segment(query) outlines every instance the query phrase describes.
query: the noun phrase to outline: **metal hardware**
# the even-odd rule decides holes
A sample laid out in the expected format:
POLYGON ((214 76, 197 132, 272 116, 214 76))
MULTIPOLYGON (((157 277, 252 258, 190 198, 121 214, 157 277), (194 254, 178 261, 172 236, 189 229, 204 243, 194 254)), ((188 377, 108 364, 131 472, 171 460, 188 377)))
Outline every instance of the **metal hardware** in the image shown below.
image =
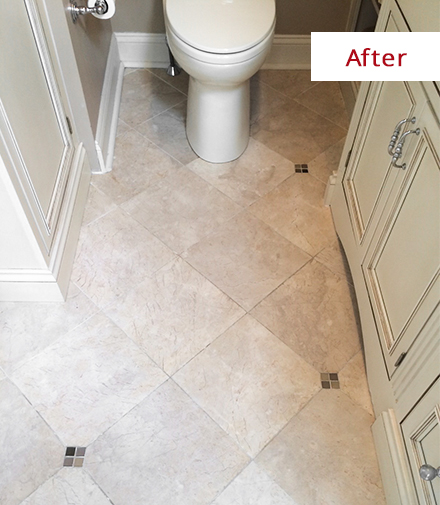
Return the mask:
POLYGON ((402 156, 403 154, 403 146, 405 142, 407 136, 414 134, 419 135, 420 133, 420 128, 415 129, 417 130, 411 130, 404 133, 401 137, 393 155, 392 160, 392 166, 398 168, 406 169, 406 163, 401 164, 403 165, 398 165, 397 162, 402 156))
POLYGON ((95 5, 92 7, 82 6, 78 6, 75 0, 71 0, 68 9, 70 10, 73 23, 75 23, 80 15, 84 15, 90 13, 101 15, 105 14, 108 10, 108 3, 104 0, 96 0, 95 5))
POLYGON ((396 143, 400 134, 400 131, 402 127, 405 123, 409 122, 413 124, 415 123, 416 119, 414 116, 413 118, 409 119, 409 118, 401 120, 396 126, 392 136, 388 147, 388 152, 391 156, 395 155, 393 150, 396 143))
POLYGON ((398 359, 397 360, 394 365, 396 367, 400 366, 400 365, 403 361, 405 358, 407 354, 406 352, 402 352, 398 359))
POLYGON ((66 116, 66 120, 69 131, 71 135, 73 134, 73 130, 69 117, 66 116))
POLYGON ((419 468, 419 474, 422 479, 426 481, 431 481, 437 477, 439 477, 440 479, 440 467, 436 469, 432 466, 427 464, 423 465, 419 468))
POLYGON ((174 77, 180 74, 181 73, 181 69, 180 68, 177 64, 171 51, 168 45, 169 44, 167 44, 169 55, 169 59, 170 63, 167 69, 167 75, 174 77))

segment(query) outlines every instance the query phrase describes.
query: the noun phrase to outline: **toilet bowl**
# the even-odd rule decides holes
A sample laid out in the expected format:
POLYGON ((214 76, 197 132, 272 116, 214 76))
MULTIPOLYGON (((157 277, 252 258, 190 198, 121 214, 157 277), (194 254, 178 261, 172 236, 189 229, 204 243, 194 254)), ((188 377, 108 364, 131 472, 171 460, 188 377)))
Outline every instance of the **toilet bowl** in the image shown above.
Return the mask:
POLYGON ((238 158, 245 150, 249 141, 250 121, 250 103, 249 80, 260 68, 270 50, 275 26, 275 0, 164 0, 165 24, 168 44, 179 65, 190 75, 188 97, 186 130, 189 143, 198 156, 211 163, 224 163, 238 158))

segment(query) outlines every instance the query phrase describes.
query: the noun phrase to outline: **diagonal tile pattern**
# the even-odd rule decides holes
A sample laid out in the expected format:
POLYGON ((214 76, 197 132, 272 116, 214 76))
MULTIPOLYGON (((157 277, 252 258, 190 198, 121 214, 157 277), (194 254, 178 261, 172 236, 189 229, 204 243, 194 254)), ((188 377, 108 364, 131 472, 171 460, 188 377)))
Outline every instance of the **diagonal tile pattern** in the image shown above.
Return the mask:
POLYGON ((93 176, 66 304, 0 303, 0 503, 7 505, 138 505, 323 505, 385 505, 370 430, 373 420, 349 275, 323 197, 327 179, 338 166, 348 122, 337 83, 310 82, 310 71, 260 71, 251 81, 251 138, 246 152, 237 161, 217 166, 198 159, 186 141, 185 124, 188 76, 168 77, 163 69, 126 69, 112 172, 93 176), (81 467, 63 467, 66 447, 82 447, 81 467), (340 389, 320 389, 322 372, 338 373, 340 389), (295 174, 295 164, 308 163, 309 173, 295 174))

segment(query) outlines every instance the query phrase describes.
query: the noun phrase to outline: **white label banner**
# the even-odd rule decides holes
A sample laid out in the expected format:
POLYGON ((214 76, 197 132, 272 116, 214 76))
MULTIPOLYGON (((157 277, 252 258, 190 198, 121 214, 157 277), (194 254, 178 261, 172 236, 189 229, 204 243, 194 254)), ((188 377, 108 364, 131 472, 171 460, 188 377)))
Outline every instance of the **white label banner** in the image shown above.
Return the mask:
POLYGON ((440 81, 440 32, 311 32, 311 81, 440 81))

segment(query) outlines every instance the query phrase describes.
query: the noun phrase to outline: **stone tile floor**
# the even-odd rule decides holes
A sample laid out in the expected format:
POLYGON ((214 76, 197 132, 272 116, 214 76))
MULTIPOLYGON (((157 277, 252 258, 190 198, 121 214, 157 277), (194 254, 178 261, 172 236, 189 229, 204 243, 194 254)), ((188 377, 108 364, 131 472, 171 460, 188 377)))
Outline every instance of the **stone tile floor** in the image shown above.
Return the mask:
POLYGON ((349 122, 337 83, 311 83, 309 71, 260 71, 252 80, 251 137, 247 151, 235 162, 215 166, 199 159, 187 145, 184 126, 188 78, 183 74, 173 80, 162 70, 126 70, 113 172, 93 177, 66 304, 0 303, 0 504, 5 505, 384 505, 384 500, 370 428, 373 419, 350 280, 327 207, 322 206, 326 180, 337 166, 349 122), (62 467, 67 446, 87 447, 83 467, 62 467), (320 373, 338 373, 340 389, 322 389, 320 373), (309 173, 295 173, 295 164, 309 164, 309 173))

